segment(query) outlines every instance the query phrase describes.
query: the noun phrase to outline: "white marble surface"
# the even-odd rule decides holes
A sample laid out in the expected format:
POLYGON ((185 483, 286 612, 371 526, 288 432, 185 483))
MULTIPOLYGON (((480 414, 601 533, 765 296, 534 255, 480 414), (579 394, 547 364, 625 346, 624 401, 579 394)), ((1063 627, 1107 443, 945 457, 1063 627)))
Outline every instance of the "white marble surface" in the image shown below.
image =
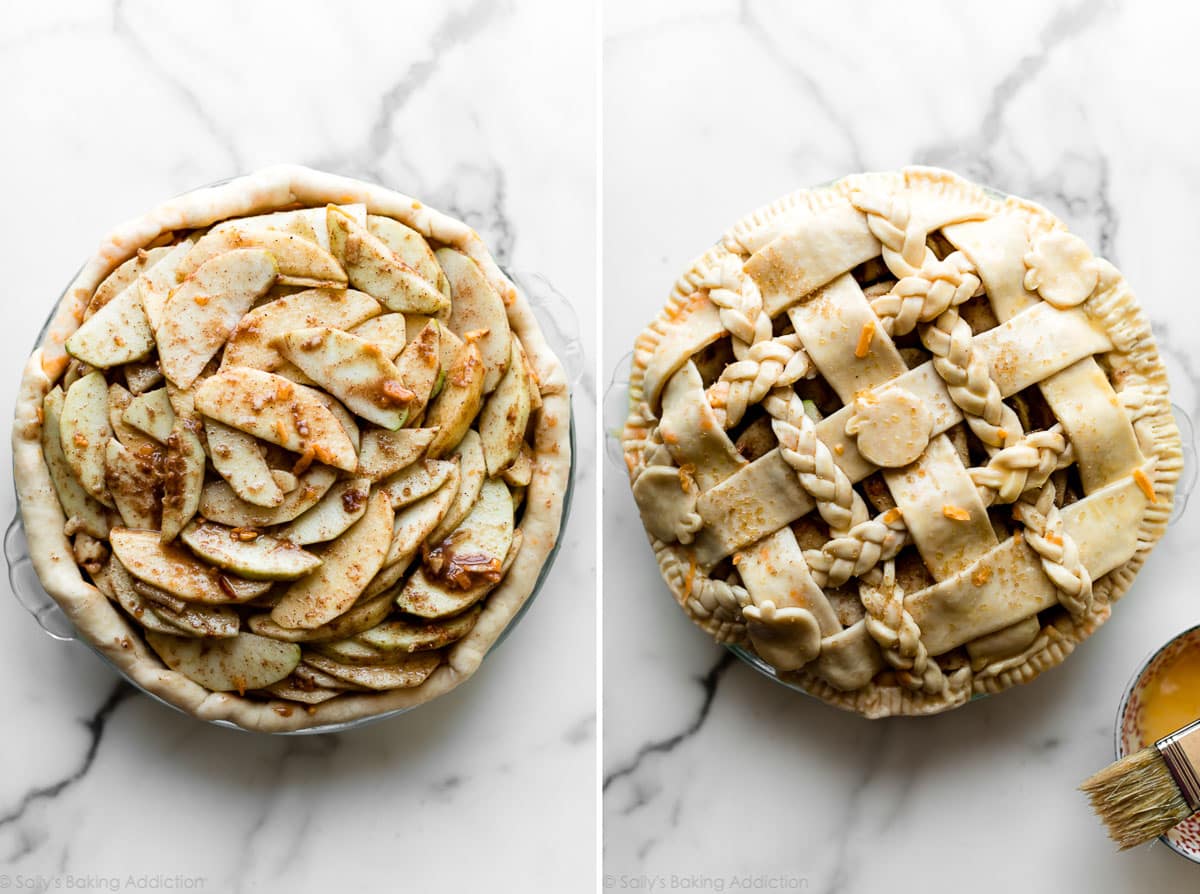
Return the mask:
MULTIPOLYGON (((52 300, 111 225, 174 193, 265 164, 290 160, 380 180, 468 220, 480 230, 504 265, 545 275, 589 325, 594 313, 594 31, 590 12, 560 17, 553 2, 164 3, 6 3, 0 21, 0 183, 8 210, 0 224, 5 266, 1 364, 6 388, 0 414, 9 419, 20 368, 52 300)), ((576 393, 580 457, 574 510, 554 572, 525 619, 467 686, 413 713, 343 735, 283 740, 210 728, 135 695, 84 647, 50 641, 11 597, 0 599, 0 669, 5 685, 0 782, 0 888, 29 889, 39 875, 60 889, 125 890, 139 879, 203 878, 205 891, 466 890, 589 890, 595 875, 595 745, 594 600, 584 582, 595 576, 593 408, 595 389, 590 373, 576 393)), ((11 487, 0 488, 0 516, 13 514, 11 487)))
MULTIPOLYGON (((623 0, 607 4, 604 55, 604 370, 611 370, 664 298, 677 274, 740 215, 790 190, 856 171, 930 162, 1045 203, 1124 269, 1153 319, 1178 403, 1196 417, 1199 339, 1188 272, 1200 228, 1190 206, 1200 200, 1200 168, 1194 150, 1200 128, 1191 114, 1200 86, 1194 66, 1195 7, 1124 3, 916 3, 826 4, 711 0, 686 4, 623 0)), ((782 880, 774 888, 832 892, 1197 891, 1200 869, 1157 844, 1117 856, 1075 785, 1112 757, 1112 725, 1121 690, 1143 655, 1200 617, 1194 582, 1200 511, 1195 506, 1167 535, 1111 621, 1062 666, 1027 686, 938 717, 871 723, 777 687, 728 657, 683 617, 660 583, 621 470, 608 467, 605 479, 605 870, 613 889, 670 890, 673 874, 696 890, 731 890, 731 876, 782 880)))

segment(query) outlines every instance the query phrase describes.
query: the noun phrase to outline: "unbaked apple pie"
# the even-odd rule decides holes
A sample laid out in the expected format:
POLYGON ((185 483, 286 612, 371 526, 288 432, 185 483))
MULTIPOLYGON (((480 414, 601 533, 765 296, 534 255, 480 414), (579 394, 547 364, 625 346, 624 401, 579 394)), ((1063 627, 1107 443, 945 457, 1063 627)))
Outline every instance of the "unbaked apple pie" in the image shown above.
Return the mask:
POLYGON ((569 408, 565 378, 523 296, 498 268, 478 235, 467 226, 390 190, 301 168, 284 166, 185 195, 116 230, 72 284, 25 371, 14 431, 16 479, 32 556, 40 580, 84 636, 144 688, 199 716, 258 729, 295 729, 379 714, 430 699, 467 678, 531 592, 557 538, 570 469, 569 408))
POLYGON ((1122 275, 1039 205, 986 191, 942 170, 918 169, 849 177, 828 187, 797 192, 743 219, 681 276, 664 311, 636 341, 623 445, 633 491, 665 580, 687 614, 720 641, 738 645, 779 677, 832 703, 870 716, 933 713, 1025 681, 1060 662, 1104 621, 1165 529, 1181 464, 1180 440, 1169 405, 1166 375, 1145 318, 1122 275))

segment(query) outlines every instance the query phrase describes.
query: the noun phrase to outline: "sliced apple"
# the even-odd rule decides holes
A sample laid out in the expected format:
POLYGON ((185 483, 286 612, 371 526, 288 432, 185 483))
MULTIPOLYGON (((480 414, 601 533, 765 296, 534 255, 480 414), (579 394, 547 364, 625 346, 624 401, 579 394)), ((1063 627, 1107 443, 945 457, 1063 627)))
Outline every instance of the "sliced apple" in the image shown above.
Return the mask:
POLYGON ((433 439, 434 430, 422 428, 393 431, 374 429, 367 432, 363 437, 359 455, 358 474, 374 482, 394 474, 419 460, 433 439))
POLYGON ((320 687, 304 688, 293 676, 265 687, 262 691, 281 699, 313 706, 323 703, 337 697, 341 694, 341 690, 320 687))
POLYGON ((431 675, 441 661, 441 656, 435 652, 414 653, 396 664, 365 667, 342 664, 321 655, 305 655, 306 663, 338 679, 369 689, 378 691, 419 686, 431 675))
POLYGON ((408 406, 410 424, 425 407, 432 395, 439 376, 441 361, 439 348, 442 330, 437 321, 430 320, 420 331, 416 338, 407 345, 395 361, 403 386, 414 394, 408 406))
POLYGON ((464 339, 472 333, 479 348, 486 370, 483 393, 489 393, 497 386, 508 367, 511 355, 511 335, 504 302, 487 280, 482 271, 472 258, 455 249, 443 248, 437 251, 436 256, 450 283, 452 294, 452 312, 447 324, 451 330, 464 339))
POLYGON ((254 505, 270 508, 280 506, 285 498, 285 492, 272 474, 257 440, 252 436, 207 417, 204 422, 210 455, 215 469, 241 499, 254 505))
POLYGON ((64 347, 72 357, 99 368, 108 368, 144 358, 154 350, 155 339, 143 307, 137 279, 84 322, 66 341, 64 347))
POLYGON ((386 621, 356 636, 352 641, 368 646, 385 656, 398 655, 441 648, 462 638, 473 628, 482 610, 477 606, 462 614, 443 621, 421 623, 398 619, 386 621))
POLYGON ((380 239, 335 206, 328 206, 327 215, 331 251, 344 267, 353 286, 370 293, 392 311, 429 314, 436 314, 450 307, 449 299, 425 280, 399 257, 380 239))
POLYGON ((123 373, 128 387, 132 394, 138 396, 158 386, 163 380, 163 376, 154 357, 147 360, 128 363, 123 368, 123 373))
POLYGON ((480 600, 499 582, 504 572, 504 561, 512 547, 514 531, 512 501, 507 486, 497 479, 489 479, 484 485, 477 502, 459 527, 431 551, 424 564, 410 577, 397 597, 397 606, 403 611, 425 618, 436 619, 462 612, 480 600))
POLYGON ((107 444, 113 433, 109 420, 108 407, 108 388, 103 374, 97 370, 76 380, 66 392, 59 422, 61 446, 70 469, 87 493, 104 505, 114 508, 114 504, 105 487, 105 465, 107 444))
POLYGON ((132 617, 147 630, 170 634, 180 633, 172 624, 160 617, 155 609, 133 585, 133 580, 118 560, 112 559, 105 565, 105 574, 107 585, 111 592, 111 597, 132 617))
POLYGON ((440 458, 456 446, 463 438, 482 406, 485 370, 478 347, 473 343, 465 341, 447 372, 444 386, 438 396, 430 404, 424 420, 425 427, 436 427, 438 431, 426 453, 431 458, 440 458))
MULTIPOLYGON (((325 206, 275 212, 238 219, 219 224, 212 229, 217 230, 234 227, 245 230, 276 230, 298 235, 315 243, 326 251, 330 250, 329 235, 327 224, 327 211, 325 206)), ((366 205, 361 203, 353 203, 336 206, 344 213, 360 224, 365 225, 367 220, 366 205)))
POLYGON ((226 606, 212 606, 192 604, 186 604, 178 611, 162 606, 155 606, 154 611, 160 619, 175 629, 175 633, 193 637, 221 639, 237 636, 241 625, 240 617, 234 609, 226 606))
POLYGON ((387 493, 394 509, 398 510, 426 497, 440 488, 459 467, 453 461, 439 460, 424 460, 410 465, 380 483, 380 490, 387 493))
MULTIPOLYGON (((222 588, 227 588, 233 595, 235 603, 250 603, 260 606, 263 597, 268 597, 274 582, 250 580, 228 575, 221 575, 222 588)), ((194 604, 180 599, 173 594, 139 579, 134 579, 134 587, 155 605, 163 605, 176 612, 182 612, 187 605, 194 604)))
POLYGON ((514 339, 511 343, 511 356, 508 369, 488 399, 480 414, 478 426, 489 476, 496 476, 516 460, 523 444, 531 410, 529 390, 519 344, 514 339))
POLYGON ((107 276, 96 289, 84 313, 85 321, 111 301, 172 250, 168 245, 139 251, 135 256, 128 259, 107 276))
POLYGON ((44 398, 42 406, 42 417, 41 444, 52 482, 67 521, 65 531, 81 530, 96 538, 107 539, 109 529, 105 508, 82 487, 66 458, 60 436, 60 422, 65 398, 61 387, 55 386, 44 398))
POLYGON ((152 331, 157 332, 161 323, 164 306, 170 293, 181 281, 177 274, 178 266, 193 247, 193 240, 189 238, 182 241, 176 245, 152 268, 139 277, 135 285, 141 300, 142 307, 152 331))
POLYGON ((142 447, 147 447, 151 450, 157 449, 159 445, 134 426, 127 424, 124 420, 124 413, 133 400, 133 396, 125 387, 118 383, 111 383, 108 389, 108 402, 109 422, 115 438, 136 454, 142 447))
POLYGON ((297 329, 323 325, 348 330, 381 314, 383 309, 378 301, 363 292, 352 290, 310 289, 262 304, 244 316, 231 335, 223 356, 222 367, 245 366, 265 371, 277 371, 286 363, 276 346, 277 339, 288 332, 297 329))
POLYGON ((106 446, 106 483, 124 523, 129 528, 157 530, 160 526, 162 507, 162 454, 160 450, 148 455, 136 455, 115 439, 110 439, 106 446))
POLYGON ((457 457, 459 461, 460 483, 455 500, 439 524, 429 535, 430 544, 442 540, 460 525, 477 502, 487 474, 481 439, 475 431, 469 430, 461 442, 457 445, 452 453, 452 457, 457 457))
MULTIPOLYGON (((316 504, 332 486, 337 477, 335 471, 323 465, 313 465, 301 476, 299 485, 285 492, 284 502, 275 507, 263 507, 241 500, 226 481, 216 481, 206 484, 202 491, 199 512, 204 518, 232 527, 268 527, 289 522, 316 504)), ((272 469, 276 483, 283 487, 280 476, 288 474, 272 469)))
POLYGON ((147 632, 146 640, 168 667, 213 691, 236 691, 243 694, 249 689, 260 689, 288 677, 300 662, 301 650, 298 645, 283 643, 246 632, 226 639, 198 639, 147 632))
POLYGON ((197 512, 204 482, 206 455, 200 439, 191 429, 187 420, 178 420, 166 443, 166 455, 164 461, 163 503, 161 537, 164 543, 174 540, 197 512))
POLYGON ((278 230, 241 227, 231 221, 232 225, 215 228, 199 240, 180 264, 178 274, 182 279, 191 276, 202 264, 219 255, 237 249, 260 249, 271 253, 278 263, 279 276, 307 280, 334 287, 344 287, 347 281, 345 272, 333 256, 314 242, 296 234, 278 230))
POLYGON ((376 346, 386 358, 393 360, 402 352, 406 344, 406 322, 403 314, 395 313, 386 313, 361 323, 350 330, 351 334, 376 346))
MULTIPOLYGON (((175 425, 176 418, 165 387, 145 392, 131 399, 126 405, 122 414, 122 421, 128 426, 136 429, 158 442, 165 443, 175 425)), ((110 402, 112 399, 112 392, 110 388, 110 402)))
POLYGON ((325 689, 335 689, 341 691, 363 692, 368 690, 363 687, 334 677, 313 667, 305 661, 296 669, 294 676, 301 685, 325 689))
POLYGON ((397 429, 403 424, 414 396, 402 383, 399 370, 374 344, 343 331, 330 327, 313 327, 289 332, 279 340, 279 347, 284 356, 357 415, 387 429, 397 429))
POLYGON ((442 486, 432 494, 396 513, 391 545, 385 561, 385 567, 407 568, 419 551, 422 544, 450 509, 459 490, 459 470, 456 463, 442 486))
POLYGON ((357 455, 352 442, 338 419, 312 390, 274 374, 242 367, 235 367, 220 372, 204 381, 194 392, 195 407, 204 415, 294 452, 303 454, 307 448, 321 462, 348 471, 357 469, 357 455))
POLYGON ((376 215, 369 215, 366 222, 368 230, 376 236, 404 262, 449 299, 451 295, 449 283, 444 273, 438 264, 433 251, 423 236, 415 230, 392 218, 376 215))
POLYGON ((241 577, 253 580, 295 580, 319 568, 322 560, 293 543, 264 533, 234 529, 208 522, 192 522, 182 531, 181 540, 194 554, 208 563, 232 572, 241 577))
POLYGON ((280 536, 293 543, 302 545, 330 541, 339 536, 366 513, 370 492, 371 482, 363 477, 339 481, 316 505, 280 531, 280 536))
POLYGON ((270 614, 280 626, 310 629, 328 623, 351 607, 383 564, 392 539, 393 511, 386 495, 376 492, 369 498, 365 514, 347 531, 321 553, 323 565, 314 572, 291 586, 270 614))
POLYGON ((188 388, 200 375, 209 361, 225 343, 242 317, 249 311, 255 300, 269 289, 277 275, 276 261, 269 252, 256 249, 237 249, 214 257, 206 262, 190 277, 172 291, 163 309, 163 317, 156 333, 161 367, 166 377, 181 388, 188 388))
POLYGON ((262 594, 262 588, 257 586, 239 588, 236 581, 220 573, 210 566, 200 563, 181 547, 161 542, 158 532, 117 527, 110 532, 110 542, 114 553, 131 575, 187 601, 208 604, 221 604, 245 601, 262 594))
POLYGON ((523 488, 528 486, 532 480, 533 468, 533 457, 532 452, 527 443, 522 442, 517 457, 512 464, 501 472, 502 479, 512 488, 523 488))
POLYGON ((346 638, 376 625, 382 621, 391 611, 394 597, 389 593, 380 593, 369 598, 363 597, 350 609, 328 623, 312 629, 285 628, 279 625, 267 614, 251 616, 248 621, 251 630, 261 635, 289 642, 321 642, 346 638))
POLYGON ((396 662, 395 656, 387 657, 373 648, 352 638, 317 644, 312 646, 313 651, 320 655, 343 664, 362 666, 383 665, 396 662))

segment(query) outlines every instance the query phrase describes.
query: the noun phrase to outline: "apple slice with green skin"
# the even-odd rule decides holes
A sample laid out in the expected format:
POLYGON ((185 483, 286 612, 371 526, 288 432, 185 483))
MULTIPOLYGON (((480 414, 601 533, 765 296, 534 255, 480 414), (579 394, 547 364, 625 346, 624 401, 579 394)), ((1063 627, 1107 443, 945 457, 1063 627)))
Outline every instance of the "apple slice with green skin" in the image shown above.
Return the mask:
POLYGON ((41 444, 51 479, 67 521, 67 530, 79 529, 98 539, 107 539, 109 527, 104 507, 87 493, 79 482, 66 458, 60 437, 60 420, 65 398, 61 387, 55 386, 44 398, 42 408, 41 444))
POLYGON ((274 255, 258 249, 236 249, 211 258, 171 293, 163 309, 163 317, 156 333, 161 367, 166 377, 181 388, 188 388, 200 375, 209 361, 225 343, 241 319, 250 309, 256 299, 267 291, 274 282, 278 271, 274 255))
POLYGON ((271 470, 276 482, 285 492, 284 502, 275 507, 263 507, 241 500, 226 481, 210 481, 202 490, 199 514, 209 520, 231 527, 269 527, 289 522, 317 504, 338 478, 334 470, 322 465, 313 465, 300 478, 299 484, 291 489, 285 488, 281 477, 288 474, 277 470, 271 470))
POLYGON ((466 636, 474 626, 482 609, 477 606, 460 615, 442 621, 419 623, 397 619, 386 621, 354 637, 351 641, 370 647, 384 656, 398 656, 408 653, 442 648, 466 636))
POLYGON ((179 265, 178 275, 183 278, 191 276, 202 264, 219 255, 236 249, 259 249, 269 252, 277 260, 279 276, 308 280, 334 287, 344 287, 347 281, 345 272, 333 256, 314 242, 292 233, 278 230, 245 228, 234 225, 216 228, 201 238, 179 265))
POLYGON ((116 508, 105 487, 105 464, 107 443, 113 434, 108 415, 108 389, 103 373, 96 371, 83 376, 75 381, 66 392, 59 422, 61 447, 71 471, 87 493, 105 506, 116 508))
POLYGON ((424 279, 398 256, 380 239, 335 206, 328 206, 327 215, 331 251, 344 267, 352 285, 374 296, 389 309, 394 311, 427 314, 437 314, 451 307, 449 299, 424 279))
POLYGON ((306 663, 338 679, 376 691, 419 686, 429 677, 441 662, 441 654, 434 652, 414 653, 396 664, 370 667, 361 667, 339 663, 321 655, 305 654, 306 663))
POLYGON ((169 398, 167 389, 164 387, 145 392, 133 398, 123 413, 123 422, 141 431, 159 443, 165 443, 175 425, 176 417, 169 398))
POLYGON ((158 532, 117 527, 110 530, 110 543, 114 553, 131 575, 186 601, 207 604, 222 604, 247 601, 263 593, 260 586, 238 587, 235 582, 210 566, 200 563, 181 547, 161 542, 158 532))
POLYGON ((99 368, 108 368, 144 358, 154 350, 155 339, 142 304, 139 280, 135 280, 82 324, 66 341, 64 347, 70 356, 99 368))
POLYGON ((197 639, 147 632, 146 641, 168 667, 212 691, 236 691, 242 694, 251 689, 261 689, 288 677, 300 662, 301 650, 298 645, 283 643, 246 632, 224 639, 197 639))
MULTIPOLYGON (((268 594, 275 582, 269 581, 254 581, 226 575, 222 575, 222 585, 231 591, 237 603, 247 603, 260 604, 260 598, 268 594)), ((189 605, 195 604, 180 599, 173 594, 139 579, 134 579, 134 587, 155 606, 165 606, 175 612, 181 612, 189 605)))
POLYGON ((497 387, 489 397, 480 414, 478 428, 489 475, 494 477, 514 462, 520 453, 531 411, 531 405, 527 380, 518 342, 512 340, 511 345, 511 356, 508 369, 497 387))
POLYGON ((138 623, 147 630, 168 634, 180 633, 172 624, 161 618, 144 596, 135 589, 132 578, 117 559, 110 559, 105 568, 107 585, 112 592, 112 598, 138 623))
POLYGON ((254 505, 269 508, 277 507, 284 502, 285 492, 275 479, 264 457, 258 441, 250 435, 210 418, 205 418, 204 423, 210 455, 215 469, 241 499, 254 505))
POLYGON ((311 392, 331 411, 341 424, 357 453, 361 446, 361 432, 355 418, 340 401, 329 394, 314 388, 311 392))
POLYGON ((277 375, 243 367, 235 367, 220 372, 204 381, 194 392, 195 405, 198 411, 213 419, 296 453, 304 453, 308 448, 318 461, 348 471, 354 471, 358 465, 357 453, 343 426, 312 389, 295 384, 277 375))
POLYGON ((393 360, 402 352, 406 344, 406 322, 403 314, 395 313, 386 313, 363 322, 349 330, 351 334, 376 346, 386 358, 393 360))
POLYGON ((279 370, 286 362, 276 346, 277 340, 289 331, 321 325, 347 330, 380 315, 383 309, 379 302, 366 293, 354 290, 311 289, 270 301, 255 308, 244 316, 231 335, 223 354, 222 367, 245 366, 269 372, 279 370))
POLYGON ((160 619, 175 629, 173 633, 193 637, 219 639, 234 637, 240 632, 241 621, 236 611, 226 606, 207 606, 192 604, 186 604, 179 612, 163 606, 155 606, 154 611, 160 619))
POLYGON ((459 467, 452 461, 442 460, 425 460, 413 464, 401 470, 379 484, 380 491, 388 494, 394 510, 399 510, 437 491, 459 467))
POLYGON ((293 677, 265 687, 262 691, 280 699, 314 706, 330 700, 341 694, 341 690, 336 690, 317 687, 310 689, 301 688, 293 677))
POLYGON ((359 455, 358 474, 374 482, 394 474, 419 460, 431 442, 435 433, 433 429, 422 428, 391 431, 376 429, 368 431, 363 437, 359 455))
POLYGON ((163 308, 171 291, 177 287, 180 281, 177 275, 178 266, 194 245, 193 239, 188 238, 175 245, 154 267, 147 271, 137 280, 135 285, 141 299, 142 307, 152 331, 157 332, 162 319, 163 308))
POLYGON ((531 450, 527 444, 523 442, 520 447, 517 457, 510 465, 501 472, 501 477, 511 488, 523 488, 528 486, 532 480, 533 468, 533 458, 531 450))
POLYGON ((110 302, 172 250, 171 247, 158 247, 147 250, 141 250, 116 268, 96 289, 85 310, 84 320, 88 319, 110 302))
POLYGON ((251 616, 247 622, 254 633, 289 642, 320 642, 344 639, 378 624, 386 618, 393 606, 393 595, 389 593, 379 593, 370 598, 362 598, 349 610, 329 623, 313 629, 297 629, 281 627, 267 614, 251 616))
POLYGON ((319 568, 322 560, 293 543, 267 534, 259 533, 250 540, 244 540, 236 530, 209 522, 193 522, 181 534, 182 542, 198 557, 208 563, 250 580, 295 580, 319 568))
POLYGON ((497 386, 508 367, 511 355, 511 334, 504 302, 488 281, 475 261, 467 255, 455 249, 443 248, 437 251, 436 256, 450 283, 452 292, 452 310, 447 326, 456 334, 465 340, 470 333, 482 333, 474 339, 480 350, 486 369, 484 392, 489 393, 497 386))
POLYGON ((313 645, 312 650, 316 653, 339 663, 364 667, 394 663, 396 660, 395 656, 386 657, 376 650, 352 638, 313 645))
POLYGON ((450 455, 459 459, 460 484, 455 500, 436 528, 428 536, 431 544, 444 539, 461 524, 477 501, 487 475, 486 465, 480 436, 474 430, 468 430, 467 434, 450 455))
POLYGON ((316 505, 280 531, 279 536, 293 543, 302 545, 330 541, 339 536, 365 514, 370 493, 371 482, 363 477, 339 481, 316 505))
POLYGON ((405 263, 448 298, 451 297, 450 285, 444 273, 438 264, 433 251, 425 239, 419 232, 392 218, 376 215, 368 215, 366 223, 368 230, 377 237, 405 263))
POLYGON ((436 427, 438 431, 427 450, 427 456, 434 459, 442 457, 461 441, 481 408, 485 370, 479 350, 474 343, 465 341, 447 372, 444 385, 440 393, 429 405, 424 421, 424 427, 436 427))
MULTIPOLYGON (((295 234, 313 242, 326 251, 330 250, 326 206, 274 212, 226 221, 214 227, 214 231, 234 227, 245 230, 275 230, 295 234)), ((351 203, 336 206, 344 213, 361 225, 366 225, 367 215, 365 203, 351 203)))
POLYGON ((462 612, 483 598, 500 580, 504 572, 504 562, 513 544, 514 521, 511 496, 506 485, 497 479, 489 479, 484 485, 474 506, 458 528, 431 551, 424 564, 410 577, 397 597, 397 606, 403 611, 425 618, 436 619, 462 612))
POLYGON ((198 510, 205 477, 206 455, 200 439, 189 427, 190 420, 178 420, 167 440, 165 457, 161 539, 165 543, 175 539, 198 510))
POLYGON ((347 531, 321 553, 323 564, 318 570, 292 585, 271 613, 272 620, 284 627, 312 629, 327 623, 343 613, 352 606, 381 567, 388 551, 392 537, 393 511, 386 495, 374 492, 369 498, 365 514, 347 531))
POLYGON ((393 430, 400 428, 406 418, 413 395, 402 383, 399 370, 374 344, 332 327, 315 327, 290 331, 279 340, 279 346, 284 356, 357 415, 385 428, 393 430))
POLYGON ((144 361, 133 362, 125 365, 122 370, 128 387, 132 394, 138 396, 154 388, 163 382, 164 377, 158 367, 156 357, 151 357, 144 361))
POLYGON ((394 566, 402 570, 407 568, 418 553, 420 548, 450 509, 460 488, 458 463, 453 463, 445 483, 434 492, 396 513, 391 546, 384 564, 387 569, 394 566))
POLYGON ((402 383, 414 396, 408 405, 410 422, 421 413, 433 393, 439 377, 441 330, 437 321, 429 321, 420 331, 416 338, 403 349, 396 361, 402 383))
POLYGON ((106 483, 124 523, 129 528, 156 530, 160 527, 162 507, 162 455, 160 447, 157 456, 136 455, 115 439, 110 439, 106 446, 106 483))

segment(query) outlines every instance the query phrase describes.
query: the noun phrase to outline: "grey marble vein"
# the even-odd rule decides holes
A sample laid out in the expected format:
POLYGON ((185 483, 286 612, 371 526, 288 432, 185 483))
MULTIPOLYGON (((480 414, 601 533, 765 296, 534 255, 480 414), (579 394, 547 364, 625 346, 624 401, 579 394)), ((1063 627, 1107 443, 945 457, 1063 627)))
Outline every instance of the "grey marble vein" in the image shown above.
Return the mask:
POLYGON ((837 825, 830 881, 824 894, 836 894, 847 889, 850 884, 853 865, 852 844, 857 825, 869 809, 867 794, 878 775, 894 726, 884 722, 875 726, 875 733, 860 764, 864 769, 853 786, 843 796, 844 809, 837 825))
MULTIPOLYGON (((669 753, 693 736, 701 729, 710 713, 719 683, 726 670, 733 665, 735 659, 732 652, 722 650, 721 659, 698 681, 702 687, 703 697, 697 713, 684 729, 665 738, 652 741, 640 746, 632 759, 606 775, 603 782, 602 790, 606 793, 612 784, 637 772, 645 759, 652 755, 669 753)), ((644 799, 639 806, 645 803, 650 799, 644 799)))
POLYGON ((228 157, 231 172, 242 172, 245 168, 242 156, 230 133, 222 127, 217 117, 208 111, 197 94, 185 80, 173 74, 157 59, 139 33, 129 20, 125 10, 125 0, 114 0, 111 12, 113 33, 125 43, 151 74, 160 79, 178 98, 184 107, 189 110, 217 145, 221 146, 228 157))
MULTIPOLYGON (((18 803, 0 815, 0 829, 19 824, 33 804, 54 799, 83 779, 93 766, 109 721, 118 707, 135 693, 134 688, 122 680, 118 683, 105 700, 83 724, 89 735, 87 747, 77 767, 58 780, 31 788, 19 799, 18 803)), ((11 861, 36 849, 36 845, 24 837, 16 852, 7 856, 6 860, 11 861)))

